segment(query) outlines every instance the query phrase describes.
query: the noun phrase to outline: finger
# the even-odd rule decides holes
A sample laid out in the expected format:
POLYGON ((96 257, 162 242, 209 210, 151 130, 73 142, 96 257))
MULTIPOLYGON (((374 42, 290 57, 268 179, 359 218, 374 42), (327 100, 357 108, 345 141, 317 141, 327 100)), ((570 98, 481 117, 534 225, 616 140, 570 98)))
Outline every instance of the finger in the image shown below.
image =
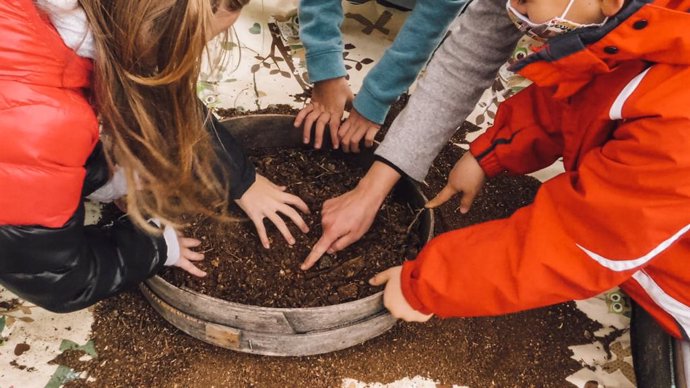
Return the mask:
POLYGON ((310 268, 320 259, 330 246, 335 238, 327 234, 321 235, 321 237, 313 247, 310 253, 301 266, 301 270, 307 270, 310 268))
POLYGON ((193 238, 179 237, 179 244, 184 247, 189 248, 198 247, 201 243, 201 241, 193 238))
POLYGON ((204 277, 208 274, 207 273, 203 271, 189 261, 182 259, 185 260, 181 262, 178 266, 182 269, 194 276, 200 277, 204 277))
POLYGON ((341 123, 341 117, 337 117, 337 115, 333 115, 329 123, 330 132, 333 149, 338 149, 339 147, 338 131, 341 123))
POLYGON ((357 239, 352 233, 348 233, 337 240, 330 246, 327 252, 330 253, 334 253, 340 251, 344 249, 356 241, 357 239))
POLYGON ((470 209, 473 202, 477 194, 477 192, 463 192, 462 199, 461 197, 460 204, 460 211, 462 214, 466 214, 470 209))
POLYGON ((300 127, 302 124, 306 116, 314 109, 313 104, 309 104, 299 112, 296 117, 294 123, 293 123, 295 127, 300 127))
POLYGON ((267 235, 265 226, 263 222, 263 218, 256 218, 251 220, 253 221, 253 222, 257 231, 257 233, 262 244, 264 248, 269 249, 270 247, 270 242, 267 235))
POLYGON ((325 128, 329 121, 331 116, 328 112, 323 112, 319 117, 317 121, 316 120, 315 137, 314 146, 316 149, 320 149, 322 145, 323 141, 323 136, 325 128))
POLYGON ((185 248, 181 252, 181 256, 191 261, 200 261, 204 259, 204 255, 203 253, 195 252, 185 248))
POLYGON ((425 204, 425 208, 435 208, 439 206, 448 201, 451 197, 457 193, 457 191, 447 184, 434 198, 425 204))
POLYGON ((299 197, 293 194, 286 193, 283 202, 287 204, 295 207, 301 211, 302 213, 309 214, 311 213, 309 208, 307 204, 299 197))
POLYGON ((353 135, 350 141, 350 147, 351 151, 355 153, 359 153, 360 151, 360 143, 361 139, 365 136, 366 129, 362 127, 363 128, 358 128, 353 135))
POLYGON ((280 212, 290 218, 295 225, 297 225, 300 230, 304 233, 309 233, 309 227, 303 219, 296 210, 291 207, 287 205, 284 205, 279 208, 280 212))
MULTIPOLYGON (((341 146, 343 151, 347 153, 349 153, 351 149, 351 141, 353 133, 356 129, 350 126, 347 131, 348 132, 345 132, 341 138, 341 146)), ((347 121, 346 123, 342 126, 347 125, 347 121)))
POLYGON ((373 146, 374 144, 375 135, 377 134, 378 130, 378 128, 374 127, 370 127, 367 131, 365 137, 365 146, 368 148, 373 146))
POLYGON ((380 286, 386 284, 390 279, 392 268, 389 268, 389 269, 381 272, 377 274, 369 280, 370 285, 375 286, 380 286))
POLYGON ((296 240, 292 235, 284 221, 277 213, 273 213, 268 215, 268 219, 276 226, 287 242, 291 245, 295 244, 296 240))
POLYGON ((308 144, 311 140, 311 132, 313 124, 318 118, 321 112, 319 107, 315 107, 307 116, 304 123, 303 132, 303 140, 304 144, 308 144))
POLYGON ((338 131, 338 137, 341 142, 347 133, 348 133, 352 126, 351 127, 351 122, 348 118, 342 123, 340 125, 338 131))

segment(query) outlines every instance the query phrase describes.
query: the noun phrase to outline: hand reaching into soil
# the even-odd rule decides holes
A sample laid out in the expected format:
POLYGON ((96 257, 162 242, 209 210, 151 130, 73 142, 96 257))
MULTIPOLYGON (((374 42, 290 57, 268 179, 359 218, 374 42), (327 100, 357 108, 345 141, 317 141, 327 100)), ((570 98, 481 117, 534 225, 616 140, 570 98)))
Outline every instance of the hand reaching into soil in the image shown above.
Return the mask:
POLYGON ((204 259, 204 254, 192 251, 192 248, 198 247, 201 243, 201 241, 193 238, 187 238, 178 233, 177 234, 180 252, 180 256, 178 260, 174 265, 197 277, 205 277, 207 274, 192 263, 195 261, 200 261, 204 259))
POLYGON ((410 322, 427 322, 434 314, 423 314, 411 307, 403 295, 400 280, 402 270, 402 266, 395 266, 374 276, 369 282, 372 286, 380 286, 385 284, 384 297, 384 305, 395 318, 410 322))
POLYGON ((459 210, 463 215, 468 212, 476 196, 482 188, 485 181, 486 175, 478 162, 470 152, 466 152, 456 163, 449 175, 448 181, 445 187, 431 200, 425 206, 428 208, 434 208, 440 206, 457 193, 461 193, 460 205, 459 210))
POLYGON ((360 150, 360 141, 364 138, 366 147, 372 147, 374 143, 374 138, 380 129, 381 126, 367 119, 361 115, 353 108, 347 120, 341 124, 338 136, 344 151, 358 153, 360 150))
POLYGON ((347 80, 343 77, 316 82, 313 89, 311 101, 305 108, 300 111, 295 120, 294 127, 300 127, 304 122, 303 133, 303 138, 304 144, 308 144, 311 140, 311 133, 312 127, 315 122, 314 146, 317 150, 321 148, 323 141, 323 134, 327 124, 329 127, 334 150, 339 147, 338 132, 340 125, 346 106, 353 100, 354 96, 349 86, 347 80))
POLYGON ((324 233, 314 246, 301 267, 302 271, 312 267, 326 252, 333 253, 341 250, 360 239, 370 228, 382 203, 397 181, 401 177, 394 169, 383 163, 376 161, 356 187, 352 190, 335 198, 326 201, 323 206, 322 213, 322 224, 324 233))
POLYGON ((308 206, 298 197, 292 194, 285 192, 286 187, 282 186, 277 186, 262 175, 257 174, 255 181, 239 200, 235 201, 253 222, 263 246, 268 249, 270 244, 264 223, 264 218, 268 218, 278 229, 290 245, 294 245, 296 241, 284 221, 278 213, 281 213, 291 219, 303 233, 308 233, 309 228, 294 207, 307 214, 310 212, 308 206))

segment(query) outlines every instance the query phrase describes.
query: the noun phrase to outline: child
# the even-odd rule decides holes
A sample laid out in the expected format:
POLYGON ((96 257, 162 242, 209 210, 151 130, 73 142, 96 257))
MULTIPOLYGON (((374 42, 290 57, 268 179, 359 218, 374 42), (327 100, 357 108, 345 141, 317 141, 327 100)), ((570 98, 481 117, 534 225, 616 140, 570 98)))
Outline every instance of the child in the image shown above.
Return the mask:
POLYGON ((322 212, 323 234, 303 263, 302 269, 309 269, 326 252, 332 254, 344 249, 361 238, 371 225, 383 201, 403 174, 422 183, 438 153, 473 109, 482 93, 492 84, 500 67, 508 60, 522 34, 517 30, 505 11, 505 0, 484 0, 472 2, 458 18, 449 35, 438 48, 419 81, 405 108, 393 122, 386 135, 375 151, 376 159, 365 175, 352 190, 324 202, 322 212))
MULTIPOLYGON (((311 130, 315 125, 314 148, 321 148, 324 129, 329 126, 334 148, 338 148, 341 143, 344 151, 359 152, 359 143, 364 137, 366 146, 370 147, 391 106, 403 92, 407 90, 440 42, 450 23, 464 6, 467 0, 417 0, 412 11, 392 45, 365 78, 361 89, 355 99, 345 78, 346 74, 343 58, 343 46, 340 28, 343 18, 342 0, 300 0, 299 10, 300 24, 300 36, 306 50, 306 60, 310 81, 314 83, 311 102, 296 116, 295 127, 303 126, 304 144, 311 142, 311 130), (351 102, 353 107, 347 120, 341 125, 345 105, 351 102)), ((392 3, 404 3, 397 0, 392 3)))
POLYGON ((515 64, 515 69, 536 83, 503 103, 492 128, 471 144, 470 151, 460 159, 449 176, 448 184, 428 206, 435 207, 449 199, 454 193, 461 193, 460 212, 466 212, 486 178, 504 172, 520 175, 544 168, 562 156, 566 172, 544 183, 532 204, 521 209, 508 218, 453 231, 435 238, 414 260, 374 276, 371 283, 379 285, 387 282, 384 300, 394 316, 413 321, 425 321, 432 313, 443 317, 497 315, 593 296, 619 285, 675 338, 687 337, 690 329, 690 266, 686 265, 690 250, 690 112, 690 91, 685 87, 690 81, 690 0, 602 0, 594 2, 575 0, 514 0, 506 5, 521 30, 550 39, 542 50, 515 64))
MULTIPOLYGON (((26 300, 58 313, 81 309, 154 275, 164 265, 175 265, 199 277, 205 274, 192 264, 204 256, 192 250, 200 241, 180 236, 174 228, 182 223, 181 215, 191 213, 224 214, 229 199, 234 199, 255 223, 265 246, 269 247, 262 220, 269 217, 281 230, 288 230, 277 212, 287 214, 304 232, 308 227, 291 205, 308 212, 305 203, 257 174, 229 133, 204 127, 204 114, 195 94, 200 59, 208 39, 233 24, 247 0, 123 1, 65 0, 15 0, 0 2, 0 126, 0 182, 0 284, 26 300), (110 200, 126 193, 129 216, 105 227, 84 226, 84 196, 110 200), (106 143, 105 147, 99 143, 99 120, 106 143), (116 164, 115 174, 108 184, 109 166, 116 164)), ((289 232, 284 234, 291 243, 294 239, 289 232)))

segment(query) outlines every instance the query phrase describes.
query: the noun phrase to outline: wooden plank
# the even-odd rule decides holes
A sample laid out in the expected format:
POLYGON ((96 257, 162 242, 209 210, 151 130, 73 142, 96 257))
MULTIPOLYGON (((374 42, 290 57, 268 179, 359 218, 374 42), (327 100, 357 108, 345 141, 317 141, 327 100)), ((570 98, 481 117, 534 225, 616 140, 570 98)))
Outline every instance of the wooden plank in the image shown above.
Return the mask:
POLYGON ((355 346, 384 333, 394 326, 397 320, 385 311, 380 314, 363 321, 339 328, 319 332, 293 335, 271 335, 266 333, 242 332, 242 345, 240 351, 256 354, 272 356, 303 356, 314 355, 332 352, 355 346))
POLYGON ((330 306, 307 308, 268 308, 241 304, 215 298, 184 288, 179 288, 167 282, 161 278, 156 276, 146 281, 150 289, 167 303, 183 312, 207 321, 254 332, 281 333, 285 334, 302 333, 319 330, 325 330, 346 325, 366 318, 375 315, 384 310, 381 292, 362 299, 346 303, 330 306))
POLYGON ((281 334, 254 332, 206 322, 176 309, 154 294, 146 285, 142 284, 140 288, 146 298, 156 310, 170 323, 184 332, 200 340, 214 345, 233 350, 248 353, 273 356, 303 356, 321 354, 344 349, 361 343, 384 333, 390 329, 397 320, 385 311, 375 316, 353 324, 335 329, 301 334, 281 334))
POLYGON ((146 285, 142 284, 140 289, 145 297, 156 311, 165 319, 174 326, 191 336, 211 344, 234 350, 241 350, 241 331, 236 329, 203 321, 182 312, 169 305, 155 295, 146 285))
POLYGON ((296 333, 304 333, 334 328, 347 325, 367 318, 378 314, 384 310, 383 301, 383 293, 380 292, 368 297, 354 301, 325 307, 294 309, 285 309, 284 314, 290 323, 296 333))
POLYGON ((269 148, 304 147, 302 140, 302 128, 295 128, 293 124, 295 116, 282 114, 256 114, 249 116, 241 116, 230 118, 221 122, 225 130, 231 132, 236 139, 248 149, 269 148))
POLYGON ((155 294, 169 304, 183 312, 207 321, 240 329, 273 333, 283 333, 287 334, 295 332, 283 313, 278 309, 270 309, 234 303, 208 296, 191 290, 179 288, 167 282, 157 275, 145 282, 155 294))

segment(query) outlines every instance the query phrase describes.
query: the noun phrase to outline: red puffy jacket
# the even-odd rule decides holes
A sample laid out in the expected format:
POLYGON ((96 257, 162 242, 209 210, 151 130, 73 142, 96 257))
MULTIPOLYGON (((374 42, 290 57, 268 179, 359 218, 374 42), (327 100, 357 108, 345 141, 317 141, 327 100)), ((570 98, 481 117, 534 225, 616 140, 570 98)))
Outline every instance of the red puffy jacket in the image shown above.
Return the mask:
POLYGON ((535 83, 501 105, 493 127, 471 144, 471 151, 489 177, 502 172, 521 174, 536 171, 563 157, 566 171, 543 184, 533 202, 506 219, 488 222, 441 235, 428 244, 416 260, 403 264, 402 290, 409 303, 419 311, 446 316, 495 315, 544 306, 575 299, 585 299, 619 285, 677 338, 690 333, 690 140, 690 4, 690 0, 630 0, 621 12, 599 28, 586 28, 552 39, 544 49, 522 60, 515 68, 535 83))
POLYGON ((0 3, 0 105, 0 181, 4 187, 0 191, 0 225, 40 225, 53 228, 63 226, 76 210, 80 202, 85 174, 85 163, 98 141, 98 124, 94 112, 85 95, 85 88, 89 86, 92 66, 91 61, 80 57, 64 44, 58 33, 34 5, 32 0, 5 0, 0 3))

